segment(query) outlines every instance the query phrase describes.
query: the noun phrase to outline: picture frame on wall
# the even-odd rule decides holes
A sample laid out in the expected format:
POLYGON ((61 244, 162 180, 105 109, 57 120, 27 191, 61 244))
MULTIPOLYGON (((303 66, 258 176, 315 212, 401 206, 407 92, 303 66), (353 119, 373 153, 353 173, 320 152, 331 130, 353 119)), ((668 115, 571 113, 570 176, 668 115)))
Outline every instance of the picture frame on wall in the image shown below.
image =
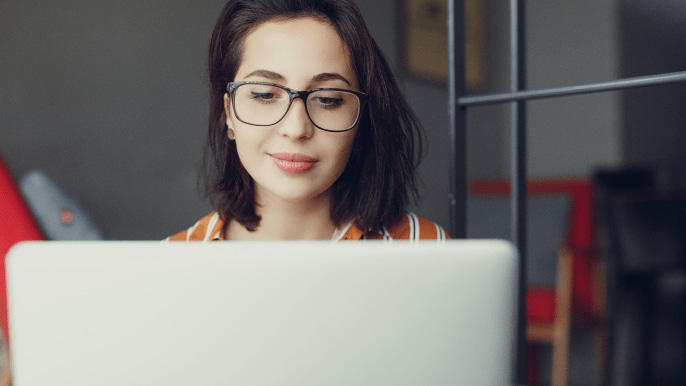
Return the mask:
MULTIPOLYGON (((402 27, 403 35, 401 52, 403 69, 412 76, 435 82, 448 83, 448 55, 447 2, 443 0, 404 0, 402 12, 402 27)), ((465 72, 467 88, 472 89, 477 89, 481 87, 485 78, 484 39, 484 7, 483 0, 465 0, 465 72)))

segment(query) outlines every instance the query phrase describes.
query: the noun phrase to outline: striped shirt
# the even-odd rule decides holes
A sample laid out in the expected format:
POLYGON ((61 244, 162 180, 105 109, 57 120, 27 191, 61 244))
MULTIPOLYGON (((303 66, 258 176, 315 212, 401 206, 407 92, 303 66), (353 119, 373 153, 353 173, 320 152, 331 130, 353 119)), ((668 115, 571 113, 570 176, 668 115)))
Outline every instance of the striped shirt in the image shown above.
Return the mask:
MULTIPOLYGON (((412 241, 425 240, 433 240, 442 241, 450 238, 441 226, 429 220, 408 212, 398 222, 388 228, 384 228, 379 232, 368 232, 364 231, 352 223, 343 228, 333 240, 384 240, 388 241, 395 240, 408 240, 412 241)), ((172 236, 168 237, 165 241, 225 241, 225 222, 216 210, 202 218, 191 227, 172 236)))

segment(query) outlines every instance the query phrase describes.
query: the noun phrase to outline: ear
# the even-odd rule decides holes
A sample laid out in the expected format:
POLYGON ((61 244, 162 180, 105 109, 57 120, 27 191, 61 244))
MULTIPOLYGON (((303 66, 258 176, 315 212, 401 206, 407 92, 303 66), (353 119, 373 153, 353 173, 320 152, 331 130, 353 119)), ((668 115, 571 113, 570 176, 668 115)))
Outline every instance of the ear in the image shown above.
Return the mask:
POLYGON ((226 122, 227 126, 231 127, 230 118, 231 120, 231 101, 228 93, 224 93, 224 110, 226 118, 226 122))

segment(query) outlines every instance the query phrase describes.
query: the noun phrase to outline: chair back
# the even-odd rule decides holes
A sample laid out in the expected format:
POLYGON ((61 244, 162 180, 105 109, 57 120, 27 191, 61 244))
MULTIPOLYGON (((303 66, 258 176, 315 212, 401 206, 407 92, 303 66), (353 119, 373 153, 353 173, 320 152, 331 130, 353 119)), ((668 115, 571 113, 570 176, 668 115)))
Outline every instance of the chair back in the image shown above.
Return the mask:
POLYGON ((5 337, 8 337, 7 303, 5 267, 4 259, 9 249, 15 244, 21 241, 34 240, 43 240, 43 235, 41 230, 23 199, 12 175, 0 156, 0 324, 5 337))
MULTIPOLYGON (((572 306, 574 315, 583 318, 594 319, 604 314, 605 306, 603 299, 602 289, 598 277, 594 274, 598 263, 595 216, 594 184, 586 178, 555 178, 551 179, 534 179, 527 182, 527 193, 529 197, 543 195, 564 195, 570 198, 569 230, 567 240, 573 256, 572 281, 572 306)), ((506 195, 511 191, 509 182, 505 180, 481 180, 473 183, 470 190, 476 195, 506 195)))
MULTIPOLYGON (((570 202, 569 198, 563 195, 549 195, 545 196, 532 196, 527 199, 527 255, 527 285, 554 287, 556 279, 557 251, 559 244, 567 239, 569 218, 570 202)), ((476 196, 472 195, 467 199, 467 238, 496 238, 511 239, 511 209, 509 196, 476 196)))

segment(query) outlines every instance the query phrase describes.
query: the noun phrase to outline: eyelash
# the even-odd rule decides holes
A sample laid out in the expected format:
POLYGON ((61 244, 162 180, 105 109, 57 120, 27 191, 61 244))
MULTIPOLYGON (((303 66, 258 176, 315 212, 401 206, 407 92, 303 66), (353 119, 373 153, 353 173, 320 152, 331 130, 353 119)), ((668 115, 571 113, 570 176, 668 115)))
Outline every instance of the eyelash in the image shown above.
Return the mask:
POLYGON ((317 100, 322 107, 326 109, 335 109, 341 106, 343 102, 343 98, 325 97, 318 97, 317 100))
POLYGON ((255 92, 251 92, 252 99, 258 101, 259 103, 268 104, 272 103, 272 100, 278 97, 275 93, 270 93, 266 92, 264 93, 255 92), (267 99, 264 98, 268 96, 269 98, 267 99))

